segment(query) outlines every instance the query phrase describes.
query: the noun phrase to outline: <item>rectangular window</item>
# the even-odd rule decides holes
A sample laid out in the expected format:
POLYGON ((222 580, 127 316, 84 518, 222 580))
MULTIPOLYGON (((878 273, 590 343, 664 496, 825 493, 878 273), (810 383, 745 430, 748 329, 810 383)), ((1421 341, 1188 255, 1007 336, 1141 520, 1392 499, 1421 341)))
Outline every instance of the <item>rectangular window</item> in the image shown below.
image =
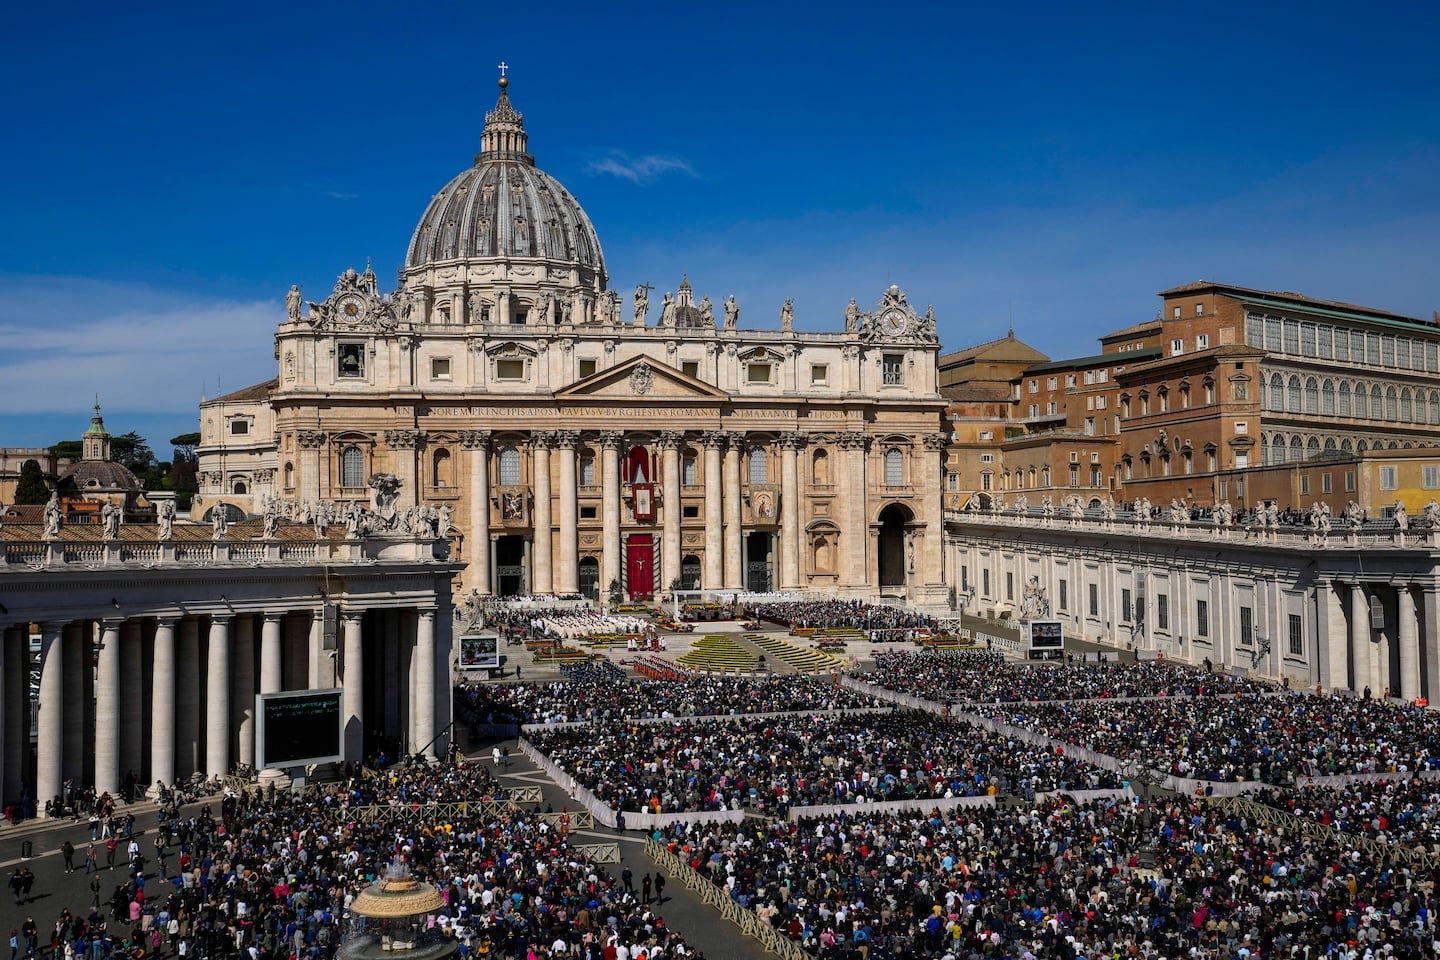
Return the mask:
POLYGON ((959 488, 959 475, 950 471, 946 476, 947 492, 957 492, 959 488))
POLYGON ((1091 488, 1099 488, 1103 486, 1103 482, 1102 469, 1097 466, 1092 466, 1091 471, 1091 488))
POLYGON ((1251 607, 1241 606, 1239 610, 1239 632, 1238 643, 1242 646, 1249 647, 1253 645, 1253 612, 1251 607))
POLYGON ((1065 378, 1065 386, 1068 388, 1072 388, 1076 386, 1077 379, 1075 374, 1068 374, 1065 378))
POLYGON ((810 369, 811 375, 811 384, 815 386, 823 386, 828 384, 828 365, 820 364, 813 364, 810 369))
POLYGON ((1095 409, 1100 410, 1105 410, 1107 407, 1107 397, 1103 394, 1095 397, 1095 409))
POLYGON ((1031 418, 1039 416, 1039 405, 1033 403, 1029 405, 1029 415, 1031 418))
POLYGON ((682 483, 686 485, 695 485, 697 482, 697 459, 693 456, 685 456, 682 461, 682 483))
POLYGON ((1208 349, 1209 343, 1209 339, 1208 334, 1199 334, 1196 338, 1196 344, 1197 350, 1201 350, 1208 349))
POLYGON ((1235 457, 1235 469, 1248 469, 1248 452, 1236 452, 1235 457))
POLYGON ((1180 320, 1182 315, 1182 308, 1178 305, 1173 307, 1172 316, 1174 320, 1180 320))
POLYGON ((983 441, 993 440, 993 431, 980 431, 979 435, 979 439, 983 441))
POLYGON ((1038 380, 1033 379, 1029 381, 1028 389, 1030 393, 1037 393, 1039 388, 1038 384, 1038 380))
POLYGON ((1069 484, 1071 487, 1075 487, 1079 486, 1079 467, 1076 465, 1071 465, 1069 472, 1069 484))
POLYGON ((882 360, 883 384, 887 386, 904 386, 903 356, 898 354, 884 354, 882 360))
POLYGON ((1156 597, 1157 629, 1164 631, 1169 630, 1168 615, 1168 595, 1159 593, 1156 597))
POLYGON ((1184 342, 1182 338, 1176 338, 1171 340, 1171 356, 1183 354, 1183 346, 1184 342))
POLYGON ((682 361, 681 368, 683 374, 689 377, 698 379, 699 371, 699 365, 698 361, 682 361))
POLYGON ((698 504, 687 504, 682 506, 682 517, 689 519, 697 519, 700 514, 700 508, 698 504))
POLYGON ((1380 489, 1389 491, 1398 489, 1397 476, 1397 468, 1394 466, 1382 466, 1380 469, 1380 489))
POLYGON ((990 570, 987 568, 982 571, 982 595, 988 598, 991 594, 991 583, 990 570))
POLYGON ((1345 472, 1345 488, 1346 492, 1355 492, 1356 476, 1355 471, 1351 470, 1345 472))
POLYGON ((1089 616, 1098 618, 1099 614, 1098 585, 1091 582, 1088 586, 1089 616))
POLYGON ((1322 493, 1329 494, 1333 492, 1332 475, 1327 472, 1322 475, 1322 486, 1321 484, 1322 493))
POLYGON ((1204 308, 1203 303, 1195 303, 1195 317, 1203 316, 1204 308))
POLYGON ((1095 436, 1096 417, 1086 417, 1084 420, 1084 434, 1087 436, 1095 436))
POLYGON ((1130 622, 1132 618, 1132 591, 1128 588, 1122 588, 1121 595, 1121 613, 1120 618, 1121 622, 1130 622))
POLYGON ((341 378, 363 378, 365 374, 365 345, 360 343, 342 343, 337 345, 337 376, 341 378))
POLYGON ((581 378, 586 378, 594 375, 597 371, 598 367, 598 363, 596 359, 580 359, 578 362, 578 376, 581 378))
POLYGON ((985 463, 990 463, 994 462, 994 454, 980 454, 980 462, 985 463))
POLYGON ((1302 617, 1296 614, 1289 614, 1288 619, 1288 625, 1289 655, 1297 657, 1301 657, 1304 653, 1302 617))
POLYGON ((1196 604, 1196 630, 1199 637, 1209 637, 1209 629, 1208 600, 1201 599, 1197 599, 1196 604))
POLYGON ((249 434, 250 430, 250 425, 248 420, 240 419, 235 419, 230 422, 230 432, 232 436, 245 436, 249 434))
POLYGON ((1014 598, 1014 582, 1013 572, 1008 571, 1005 573, 1006 589, 1006 595, 1005 599, 1012 602, 1014 598))
POLYGON ((1061 578, 1058 582, 1058 610, 1063 611, 1068 611, 1068 581, 1061 578))
POLYGON ((772 369, 772 365, 768 363, 752 363, 747 366, 747 382, 753 384, 767 384, 771 382, 772 369))
POLYGON ((525 380, 525 361, 516 359, 501 359, 496 361, 496 380, 525 380))
POLYGON ((1047 415, 1054 415, 1058 413, 1058 407, 1056 402, 1052 401, 1047 403, 1047 407, 1046 411, 1047 415))
POLYGON ((1248 431, 1248 421, 1238 421, 1234 423, 1234 434, 1246 434, 1248 431))
POLYGON ((1305 474, 1300 477, 1301 482, 1300 486, 1302 495, 1308 495, 1310 492, 1310 474, 1305 474))
POLYGON ((597 518, 597 506, 580 506, 579 513, 581 519, 593 520, 597 518))
POLYGON ((451 380, 451 361, 449 357, 433 357, 431 360, 431 379, 436 380, 451 380))
POLYGON ((1049 377, 1047 381, 1047 389, 1051 391, 1057 390, 1058 385, 1057 377, 1049 377))
POLYGON ((1427 489, 1434 489, 1440 486, 1440 466, 1434 465, 1425 465, 1423 468, 1423 486, 1427 489))

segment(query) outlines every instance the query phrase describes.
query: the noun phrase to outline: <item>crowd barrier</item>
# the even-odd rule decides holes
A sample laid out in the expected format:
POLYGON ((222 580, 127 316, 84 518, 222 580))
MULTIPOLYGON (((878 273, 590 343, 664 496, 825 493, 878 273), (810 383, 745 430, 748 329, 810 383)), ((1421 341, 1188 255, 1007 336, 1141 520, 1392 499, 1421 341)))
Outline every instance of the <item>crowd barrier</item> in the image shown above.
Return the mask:
MULTIPOLYGON (((855 708, 818 709, 755 713, 687 715, 668 717, 624 717, 624 723, 634 725, 651 725, 665 723, 684 723, 713 722, 740 719, 794 719, 797 715, 810 716, 842 716, 893 712, 891 707, 863 707, 855 708)), ((521 731, 552 730, 590 726, 592 720, 544 723, 522 724, 521 731)))
POLYGON ((962 808, 975 808, 996 806, 996 796, 967 796, 947 798, 917 798, 908 800, 867 802, 862 804, 827 804, 789 808, 788 820, 795 821, 809 817, 828 817, 842 815, 850 817, 888 814, 893 812, 910 811, 929 812, 936 809, 947 811, 962 808))

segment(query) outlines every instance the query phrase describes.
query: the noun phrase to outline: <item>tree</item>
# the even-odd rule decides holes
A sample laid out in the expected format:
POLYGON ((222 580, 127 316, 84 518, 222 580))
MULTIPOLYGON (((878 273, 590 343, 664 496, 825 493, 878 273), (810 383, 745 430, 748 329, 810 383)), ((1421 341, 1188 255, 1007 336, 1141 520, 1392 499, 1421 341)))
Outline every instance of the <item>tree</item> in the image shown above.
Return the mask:
POLYGON ((200 442, 201 434, 197 432, 190 432, 171 438, 170 442, 173 448, 173 460, 177 464, 183 461, 192 462, 197 459, 196 448, 200 442))
POLYGON ((152 473, 156 467, 156 458, 148 442, 134 430, 122 435, 112 437, 110 444, 111 456, 112 461, 120 464, 139 476, 152 473))
POLYGON ((79 440, 68 440, 59 442, 49 448, 51 453, 57 457, 74 461, 81 460, 83 453, 83 443, 79 440))
POLYGON ((16 504, 43 504, 47 502, 50 494, 38 460, 30 459, 23 463, 14 496, 16 504))

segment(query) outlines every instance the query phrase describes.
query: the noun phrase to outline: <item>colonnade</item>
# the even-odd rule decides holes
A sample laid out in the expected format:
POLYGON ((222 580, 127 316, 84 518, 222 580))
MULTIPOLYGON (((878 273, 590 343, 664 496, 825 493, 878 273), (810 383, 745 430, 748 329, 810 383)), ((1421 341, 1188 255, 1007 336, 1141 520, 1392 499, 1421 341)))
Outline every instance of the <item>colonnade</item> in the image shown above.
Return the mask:
POLYGON ((1440 590, 1413 585, 1357 580, 1323 581, 1317 593, 1318 620, 1325 644, 1325 681, 1330 688, 1348 688, 1362 694, 1367 688, 1377 697, 1387 692, 1410 702, 1423 696, 1431 700, 1440 696, 1440 648, 1425 639, 1434 635, 1436 618, 1440 611, 1440 590))
MULTIPOLYGON (((663 431, 646 437, 660 452, 658 527, 662 584, 679 574, 685 548, 682 504, 682 451, 694 444, 702 453, 695 473, 703 480, 702 507, 703 541, 700 587, 718 590, 744 590, 743 538, 748 492, 742 480, 742 461, 748 449, 762 440, 738 431, 663 431)), ((577 455, 582 446, 580 431, 534 431, 529 435, 534 541, 531 589, 537 593, 579 593, 579 488, 577 484, 577 455), (551 457, 557 458, 556 489, 552 490, 551 457)), ((864 433, 842 433, 838 439, 837 478, 825 492, 838 500, 830 519, 847 534, 842 545, 841 586, 865 586, 872 577, 868 553, 867 453, 871 442, 864 433)), ((780 534, 776 589, 804 589, 804 492, 801 453, 812 442, 805 433, 787 432, 763 444, 779 450, 776 516, 751 518, 749 527, 780 534)), ((469 536, 476 543, 468 549, 471 585, 483 596, 493 592, 488 537, 491 530, 490 473, 494 442, 490 431, 465 431, 460 434, 470 480, 469 536)), ((602 588, 621 575, 623 479, 620 468, 626 433, 609 429, 592 435, 599 454, 601 544, 600 571, 602 588)))
POLYGON ((0 635, 0 741, 3 745, 3 799, 10 804, 31 790, 39 805, 62 794, 66 781, 116 795, 128 781, 141 788, 159 781, 170 783, 197 773, 210 777, 227 774, 236 763, 254 766, 257 760, 256 695, 341 685, 344 689, 345 757, 361 759, 367 732, 398 740, 406 750, 436 755, 437 691, 449 662, 438 648, 436 608, 341 609, 341 650, 328 649, 323 609, 212 612, 11 624, 0 635), (38 667, 38 695, 31 711, 30 669, 38 667), (365 686, 367 659, 377 663, 369 691, 365 686), (381 716, 366 718, 367 700, 381 716))

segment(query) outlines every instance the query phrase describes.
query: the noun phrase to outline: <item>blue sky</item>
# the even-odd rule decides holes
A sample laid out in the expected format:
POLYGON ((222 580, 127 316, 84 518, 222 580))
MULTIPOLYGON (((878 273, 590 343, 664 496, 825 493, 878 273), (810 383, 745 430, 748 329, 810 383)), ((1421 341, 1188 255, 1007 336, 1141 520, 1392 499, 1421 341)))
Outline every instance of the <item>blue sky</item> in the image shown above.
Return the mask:
POLYGON ((1202 278, 1362 303, 1423 317, 1440 308, 1440 7, 1434 4, 878 4, 579 5, 575 4, 25 4, 7 14, 6 148, 0 158, 0 446, 46 445, 82 432, 97 392, 112 432, 140 431, 165 455, 169 437, 195 428, 199 396, 238 388, 273 375, 272 336, 291 282, 318 300, 341 270, 371 258, 387 290, 427 199, 472 160, 503 58, 539 164, 577 195, 599 231, 613 287, 627 294, 641 280, 673 290, 686 270, 699 295, 738 296, 743 326, 777 326, 780 302, 793 296, 798 329, 837 329, 850 296, 870 305, 892 280, 920 307, 933 302, 946 351, 1004 335, 1006 328, 1053 357, 1094 353, 1099 334, 1154 316, 1157 290, 1202 278))

